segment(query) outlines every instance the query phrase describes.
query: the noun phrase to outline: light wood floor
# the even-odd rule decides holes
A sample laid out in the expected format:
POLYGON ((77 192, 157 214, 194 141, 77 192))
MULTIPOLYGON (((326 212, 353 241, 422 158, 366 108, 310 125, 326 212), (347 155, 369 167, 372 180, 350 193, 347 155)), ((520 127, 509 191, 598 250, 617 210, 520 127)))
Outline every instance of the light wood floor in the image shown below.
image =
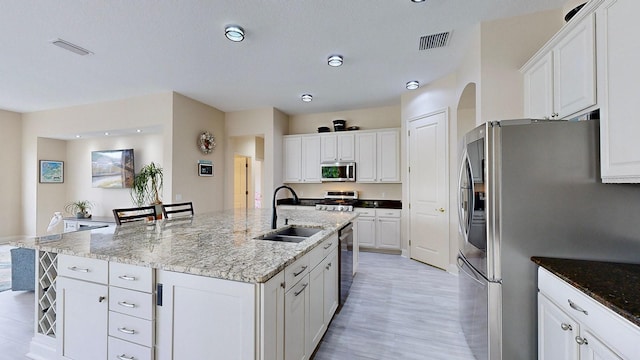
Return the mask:
POLYGON ((394 255, 361 252, 359 272, 355 278, 348 299, 340 312, 333 320, 315 356, 315 360, 370 359, 469 360, 474 359, 466 343, 458 318, 457 277, 415 261, 394 255))
MULTIPOLYGON (((458 319, 457 277, 414 261, 399 256, 373 253, 361 253, 359 272, 355 279, 347 302, 332 322, 315 356, 315 360, 389 359, 400 360, 436 360, 440 359, 455 360, 474 360, 465 342, 458 319)), ((33 292, 19 292, 5 291, 0 294, 0 359, 24 359, 33 333, 33 319, 34 297, 33 292)))

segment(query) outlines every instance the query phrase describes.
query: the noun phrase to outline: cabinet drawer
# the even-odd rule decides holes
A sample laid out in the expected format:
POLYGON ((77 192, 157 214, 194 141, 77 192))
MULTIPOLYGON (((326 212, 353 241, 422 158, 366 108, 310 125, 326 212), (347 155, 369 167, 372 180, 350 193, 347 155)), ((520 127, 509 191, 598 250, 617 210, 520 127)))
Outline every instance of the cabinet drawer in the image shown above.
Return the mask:
POLYGON ((359 217, 373 217, 377 214, 375 214, 376 209, 372 208, 354 208, 354 211, 358 213, 359 215, 359 217))
POLYGON ((109 292, 109 309, 113 311, 149 320, 153 320, 154 304, 152 294, 114 287, 110 287, 109 292))
POLYGON ((109 265, 109 285, 150 293, 153 291, 153 270, 152 268, 112 262, 109 265))
POLYGON ((140 345, 121 340, 110 336, 108 339, 108 360, 153 360, 153 348, 140 345))
POLYGON ((389 217, 400 218, 401 216, 401 210, 397 209, 376 209, 375 212, 377 217, 389 217))
POLYGON ((632 358, 640 352, 640 328, 598 302, 567 283, 543 268, 538 269, 539 291, 550 299, 567 314, 587 328, 592 329, 599 337, 603 341, 614 350, 625 358, 632 358), (586 313, 578 309, 586 311, 586 313))
POLYGON ((337 248, 339 241, 337 234, 333 235, 322 243, 321 245, 323 249, 323 258, 327 257, 333 250, 333 249, 337 248))
POLYGON ((136 343, 141 345, 150 347, 153 346, 154 332, 154 322, 122 314, 111 311, 109 313, 109 336, 136 343))
POLYGON ((285 268, 285 281, 286 287, 285 291, 287 291, 292 287, 309 272, 309 258, 308 253, 290 265, 285 268))
POLYGON ((104 260, 80 257, 61 254, 58 257, 58 275, 61 276, 104 284, 108 284, 108 262, 104 260))
POLYGON ((309 259, 310 270, 314 268, 321 263, 325 256, 324 255, 324 248, 323 248, 327 243, 328 239, 323 241, 310 251, 307 255, 309 259))

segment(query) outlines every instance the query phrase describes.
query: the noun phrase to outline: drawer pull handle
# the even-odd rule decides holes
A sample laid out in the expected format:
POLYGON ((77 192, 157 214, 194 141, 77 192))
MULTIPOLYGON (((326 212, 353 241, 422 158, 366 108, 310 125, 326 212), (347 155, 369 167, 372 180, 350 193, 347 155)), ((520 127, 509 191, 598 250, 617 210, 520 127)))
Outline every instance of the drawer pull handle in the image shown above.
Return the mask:
POLYGON ((306 284, 303 284, 303 286, 299 291, 295 292, 294 291, 294 296, 296 297, 302 293, 308 285, 308 283, 304 283, 306 284))
POLYGON ((300 275, 302 273, 307 269, 307 268, 306 264, 305 266, 302 266, 301 270, 297 272, 294 272, 294 277, 296 277, 300 275))
POLYGON ((136 277, 124 275, 120 275, 119 277, 118 275, 118 278, 123 280, 130 281, 135 281, 136 279, 136 277))
POLYGON ((76 266, 72 266, 67 268, 72 271, 79 272, 88 273, 90 270, 87 268, 80 268, 76 266))
POLYGON ((128 329, 124 327, 120 328, 117 328, 117 330, 123 333, 131 335, 135 334, 135 330, 128 329))
POLYGON ((324 248, 324 250, 325 250, 329 249, 332 245, 332 243, 327 244, 324 248))
POLYGON ((126 354, 124 354, 116 356, 117 359, 122 360, 135 360, 135 357, 131 356, 132 357, 126 356, 126 354))
POLYGON ((583 313, 586 315, 588 315, 588 312, 579 306, 569 299, 568 298, 568 302, 571 308, 575 310, 583 313))
POLYGON ((572 331, 572 326, 568 324, 564 323, 561 324, 561 329, 565 331, 572 331))
POLYGON ((137 306, 134 304, 128 303, 124 301, 119 301, 118 304, 124 307, 130 308, 134 308, 137 306))
POLYGON ((576 336, 575 339, 576 343, 578 343, 580 345, 588 345, 588 342, 586 338, 583 338, 579 336, 576 336))

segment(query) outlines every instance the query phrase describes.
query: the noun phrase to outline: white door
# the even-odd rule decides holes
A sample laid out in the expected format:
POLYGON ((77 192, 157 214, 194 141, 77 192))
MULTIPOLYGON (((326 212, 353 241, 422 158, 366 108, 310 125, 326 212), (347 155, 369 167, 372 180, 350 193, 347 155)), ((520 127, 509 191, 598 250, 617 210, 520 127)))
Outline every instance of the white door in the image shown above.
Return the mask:
POLYGON ((409 164, 409 213, 410 229, 409 234, 411 258, 446 270, 449 263, 449 218, 447 206, 449 195, 448 185, 447 122, 447 113, 443 111, 414 120, 409 122, 409 152, 408 156, 409 164))
POLYGON ((248 208, 248 198, 249 194, 248 187, 248 170, 249 158, 235 154, 234 159, 234 208, 248 208))

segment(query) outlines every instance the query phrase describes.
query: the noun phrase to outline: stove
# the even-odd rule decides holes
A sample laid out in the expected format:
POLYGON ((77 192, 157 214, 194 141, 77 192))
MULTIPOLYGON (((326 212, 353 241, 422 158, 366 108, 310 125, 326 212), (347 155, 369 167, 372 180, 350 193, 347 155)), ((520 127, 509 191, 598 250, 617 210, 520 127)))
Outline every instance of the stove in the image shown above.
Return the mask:
POLYGON ((353 211, 356 202, 358 198, 358 191, 327 191, 322 201, 316 204, 316 210, 331 211, 353 211))

